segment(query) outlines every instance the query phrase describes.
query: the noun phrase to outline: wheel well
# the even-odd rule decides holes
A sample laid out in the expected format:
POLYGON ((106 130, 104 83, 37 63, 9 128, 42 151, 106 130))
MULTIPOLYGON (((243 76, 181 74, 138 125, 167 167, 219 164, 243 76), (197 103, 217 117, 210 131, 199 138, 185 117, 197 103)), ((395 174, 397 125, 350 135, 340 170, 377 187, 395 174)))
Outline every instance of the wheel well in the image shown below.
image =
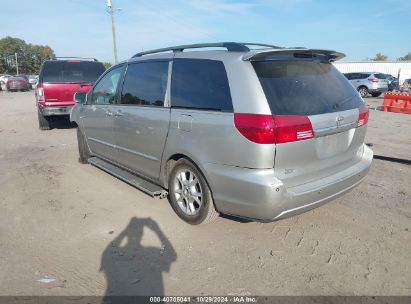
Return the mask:
POLYGON ((196 163, 195 161, 194 161, 189 157, 183 154, 173 154, 168 160, 165 167, 164 174, 164 185, 168 190, 168 178, 174 166, 177 161, 183 158, 189 161, 201 172, 203 176, 205 176, 203 172, 196 163))
POLYGON ((367 86, 363 85, 361 85, 356 89, 358 90, 362 88, 366 88, 368 90, 367 86))
POLYGON ((168 159, 166 164, 165 169, 163 175, 164 185, 168 190, 168 178, 174 166, 177 161, 183 158, 189 159, 186 155, 182 154, 174 154, 168 159))
POLYGON ((207 185, 209 187, 211 194, 213 200, 214 208, 219 212, 214 200, 214 197, 213 190, 206 176, 201 168, 197 165, 195 161, 189 157, 183 154, 173 154, 168 160, 165 167, 164 174, 164 186, 168 191, 168 178, 174 166, 177 161, 183 158, 191 162, 203 176, 207 185))

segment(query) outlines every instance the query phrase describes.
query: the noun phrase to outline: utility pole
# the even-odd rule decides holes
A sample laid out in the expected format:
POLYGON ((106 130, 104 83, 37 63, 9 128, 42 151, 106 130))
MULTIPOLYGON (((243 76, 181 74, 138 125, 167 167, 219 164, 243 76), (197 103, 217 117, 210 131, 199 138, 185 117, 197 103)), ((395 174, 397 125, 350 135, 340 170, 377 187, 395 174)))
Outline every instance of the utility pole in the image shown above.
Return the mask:
POLYGON ((115 64, 118 63, 117 47, 116 42, 115 22, 115 16, 116 9, 114 9, 112 4, 112 0, 107 0, 108 10, 108 12, 111 16, 112 30, 113 44, 114 54, 115 64))
POLYGON ((17 53, 15 53, 16 68, 16 75, 19 75, 18 64, 17 53))

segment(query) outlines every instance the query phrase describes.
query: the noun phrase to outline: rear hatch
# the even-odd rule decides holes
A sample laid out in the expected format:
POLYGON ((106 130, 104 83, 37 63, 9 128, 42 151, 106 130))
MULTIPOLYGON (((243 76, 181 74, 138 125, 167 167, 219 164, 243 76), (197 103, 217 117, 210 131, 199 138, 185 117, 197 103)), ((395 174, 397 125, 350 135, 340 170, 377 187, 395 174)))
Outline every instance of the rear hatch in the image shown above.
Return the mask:
POLYGON ((70 105, 74 104, 73 96, 76 91, 88 92, 92 85, 96 80, 105 70, 104 65, 100 62, 76 60, 58 60, 45 62, 40 77, 38 89, 42 90, 43 100, 46 104, 51 106, 56 105, 70 105))
POLYGON ((288 186, 298 185, 334 174, 351 166, 361 159, 365 134, 365 125, 368 119, 368 109, 356 91, 343 75, 334 68, 330 61, 330 56, 326 54, 314 54, 302 51, 297 51, 293 53, 285 53, 277 52, 269 56, 250 58, 264 91, 272 113, 276 130, 276 148, 274 166, 276 176, 288 186))
POLYGON ((376 83, 377 85, 377 87, 388 88, 389 82, 389 81, 387 78, 386 74, 380 73, 376 73, 372 75, 371 79, 368 79, 371 81, 376 83))

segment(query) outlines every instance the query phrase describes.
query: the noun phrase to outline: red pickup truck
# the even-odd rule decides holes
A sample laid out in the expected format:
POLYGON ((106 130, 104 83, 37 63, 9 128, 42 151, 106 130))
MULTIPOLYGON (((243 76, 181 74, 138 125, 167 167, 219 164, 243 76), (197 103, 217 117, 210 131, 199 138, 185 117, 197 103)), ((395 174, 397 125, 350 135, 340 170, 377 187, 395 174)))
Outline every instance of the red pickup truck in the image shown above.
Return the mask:
POLYGON ((40 70, 39 81, 35 92, 38 111, 39 128, 42 130, 47 130, 51 129, 53 117, 70 114, 71 109, 74 105, 73 95, 77 91, 88 92, 96 80, 105 70, 104 65, 95 59, 71 58, 69 59, 60 57, 52 60, 48 60, 43 63, 40 70))

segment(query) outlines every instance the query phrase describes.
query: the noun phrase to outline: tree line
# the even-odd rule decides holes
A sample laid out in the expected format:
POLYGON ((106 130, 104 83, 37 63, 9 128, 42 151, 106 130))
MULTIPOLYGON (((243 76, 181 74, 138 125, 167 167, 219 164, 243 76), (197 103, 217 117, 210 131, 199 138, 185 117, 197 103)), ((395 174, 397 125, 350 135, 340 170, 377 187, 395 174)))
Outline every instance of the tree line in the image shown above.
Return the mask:
MULTIPOLYGON (((17 53, 17 58, 19 74, 38 74, 42 63, 46 60, 55 58, 54 50, 48 46, 30 44, 21 39, 7 36, 7 37, 0 39, 0 74, 17 74, 16 63, 16 55, 17 53)), ((112 63, 104 62, 106 68, 110 67, 112 63)))
MULTIPOLYGON (((370 60, 375 61, 387 61, 389 57, 381 53, 377 53, 373 59, 370 60)), ((411 52, 408 52, 405 56, 401 57, 398 58, 397 61, 411 61, 411 52)))
MULTIPOLYGON (((21 74, 38 74, 42 63, 45 60, 54 58, 55 54, 52 48, 48 46, 30 44, 27 44, 24 40, 7 36, 7 37, 0 39, 0 74, 16 74, 17 71, 16 66, 16 53, 17 57, 19 72, 21 74)), ((381 53, 377 53, 374 58, 370 59, 373 61, 387 61, 389 57, 381 53)), ((399 61, 407 61, 411 60, 411 52, 407 52, 409 53, 397 59, 399 61)), ((110 67, 112 63, 104 62, 106 68, 110 67)))
POLYGON ((0 73, 12 74, 16 74, 16 53, 17 55, 19 74, 38 74, 43 61, 55 57, 53 49, 48 46, 28 44, 22 39, 10 37, 10 36, 0 39, 0 73))

